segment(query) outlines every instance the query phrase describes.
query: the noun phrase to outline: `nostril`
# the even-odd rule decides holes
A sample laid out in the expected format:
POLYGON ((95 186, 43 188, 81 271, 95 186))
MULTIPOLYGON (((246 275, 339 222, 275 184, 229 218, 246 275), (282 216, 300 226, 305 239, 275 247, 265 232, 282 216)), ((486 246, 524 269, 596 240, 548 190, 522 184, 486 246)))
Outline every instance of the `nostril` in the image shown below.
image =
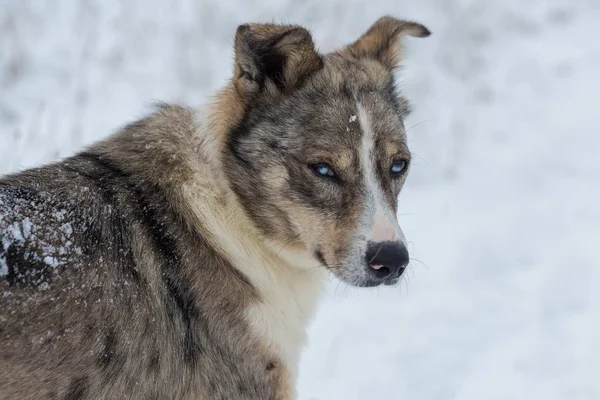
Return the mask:
POLYGON ((384 266, 380 266, 380 268, 379 269, 375 269, 375 276, 382 279, 386 278, 391 275, 392 272, 391 271, 389 267, 384 266))
POLYGON ((368 244, 366 258, 367 263, 373 275, 379 279, 385 279, 391 276, 399 277, 402 274, 404 266, 408 263, 408 253, 405 247, 399 242, 369 242, 368 244))

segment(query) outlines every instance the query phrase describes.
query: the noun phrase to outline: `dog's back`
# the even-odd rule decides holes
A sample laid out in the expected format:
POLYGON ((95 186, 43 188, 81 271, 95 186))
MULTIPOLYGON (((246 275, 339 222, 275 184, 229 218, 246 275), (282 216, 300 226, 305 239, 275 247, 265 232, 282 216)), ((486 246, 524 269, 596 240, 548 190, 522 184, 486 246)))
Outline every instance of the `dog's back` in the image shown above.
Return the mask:
MULTIPOLYGON (((0 181, 0 254, 2 277, 0 341, 0 398, 5 399, 92 399, 142 398, 146 399, 189 398, 201 393, 212 399, 274 399, 278 376, 277 360, 271 359, 248 334, 240 313, 253 294, 246 280, 212 249, 198 233, 186 226, 185 219, 173 206, 173 194, 159 181, 144 180, 144 176, 155 172, 134 169, 152 167, 152 163, 119 159, 117 152, 103 154, 100 145, 63 162, 8 177, 0 181)), ((191 112, 182 108, 164 107, 154 115, 125 129, 109 146, 134 146, 135 135, 152 136, 162 128, 171 130, 174 126, 194 128, 191 112)), ((195 131, 180 132, 181 140, 191 140, 195 131)))

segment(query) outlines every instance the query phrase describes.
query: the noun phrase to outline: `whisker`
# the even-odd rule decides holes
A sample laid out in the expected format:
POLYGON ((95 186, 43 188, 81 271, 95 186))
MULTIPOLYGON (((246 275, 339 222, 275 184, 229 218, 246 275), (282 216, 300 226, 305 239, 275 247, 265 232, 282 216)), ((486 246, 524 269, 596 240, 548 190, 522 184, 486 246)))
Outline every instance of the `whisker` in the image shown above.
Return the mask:
POLYGON ((418 154, 419 153, 412 152, 411 153, 412 156, 416 156, 418 158, 422 161, 423 161, 424 165, 427 165, 427 160, 418 154))
POLYGON ((411 257, 410 259, 412 262, 412 260, 416 261, 422 265, 429 270, 431 269, 423 262, 413 257, 411 257))
POLYGON ((342 281, 340 281, 342 280, 338 281, 338 285, 337 285, 335 290, 334 291, 334 300, 336 299, 337 293, 338 290, 340 285, 341 285, 342 281))
POLYGON ((371 264, 375 258, 376 258, 380 251, 382 247, 380 246, 377 251, 376 253, 369 262, 369 264, 371 264))
POLYGON ((405 133, 407 133, 414 128, 424 123, 429 122, 433 122, 437 120, 435 119, 426 119, 412 126, 405 130, 405 133))
POLYGON ((287 246, 293 241, 295 240, 303 234, 301 233, 299 233, 299 234, 293 237, 286 242, 284 246, 283 246, 277 251, 276 255, 279 256, 279 255, 283 249, 287 246))
MULTIPOLYGON (((406 294, 408 295, 409 288, 408 275, 401 280, 405 283, 406 287, 406 294)), ((400 286, 401 288, 401 285, 400 286)))
POLYGON ((414 277, 414 269, 411 264, 410 266, 409 264, 409 270, 411 274, 411 278, 414 277))

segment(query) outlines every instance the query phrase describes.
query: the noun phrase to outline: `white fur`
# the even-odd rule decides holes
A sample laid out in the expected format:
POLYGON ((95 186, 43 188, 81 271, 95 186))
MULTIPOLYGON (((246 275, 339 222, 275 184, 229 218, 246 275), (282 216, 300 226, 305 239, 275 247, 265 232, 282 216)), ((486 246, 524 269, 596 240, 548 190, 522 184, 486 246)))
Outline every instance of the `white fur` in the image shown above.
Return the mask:
POLYGON ((254 227, 228 186, 219 183, 218 171, 207 174, 205 165, 198 172, 195 182, 184 186, 183 193, 204 233, 208 234, 211 242, 231 264, 246 276, 258 292, 262 301, 248 309, 247 317, 249 324, 286 365, 291 374, 295 376, 301 350, 306 338, 306 326, 314 313, 318 299, 323 289, 326 278, 326 271, 304 250, 290 248, 283 243, 266 242, 254 227), (213 175, 213 179, 206 178, 213 175))
POLYGON ((367 215, 373 220, 367 225, 371 226, 371 230, 367 236, 369 240, 374 241, 398 240, 406 246, 406 242, 405 237, 400 227, 394 211, 387 204, 384 199, 380 185, 379 186, 373 164, 372 156, 374 149, 375 139, 369 119, 368 113, 361 103, 357 102, 358 113, 358 117, 361 128, 363 134, 362 139, 361 158, 363 171, 366 178, 366 185, 368 193, 372 200, 369 204, 374 204, 375 208, 375 214, 371 208, 366 210, 367 215))

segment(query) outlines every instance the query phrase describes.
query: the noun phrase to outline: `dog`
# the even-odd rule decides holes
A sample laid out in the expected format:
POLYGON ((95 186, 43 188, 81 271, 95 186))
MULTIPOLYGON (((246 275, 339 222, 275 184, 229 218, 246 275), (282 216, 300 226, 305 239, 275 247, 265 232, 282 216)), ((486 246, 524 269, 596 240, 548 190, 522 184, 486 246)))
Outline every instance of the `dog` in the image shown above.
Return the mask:
POLYGON ((369 287, 396 284, 409 261, 405 238, 396 220, 397 198, 408 173, 410 158, 403 122, 410 108, 397 91, 393 74, 401 63, 404 37, 426 37, 431 33, 421 24, 383 16, 355 42, 333 53, 319 54, 308 31, 298 25, 246 24, 236 29, 233 79, 201 111, 163 103, 150 115, 121 129, 109 138, 59 162, 0 178, 0 399, 166 399, 293 400, 299 356, 306 339, 305 328, 313 314, 329 273, 354 286, 369 287))

